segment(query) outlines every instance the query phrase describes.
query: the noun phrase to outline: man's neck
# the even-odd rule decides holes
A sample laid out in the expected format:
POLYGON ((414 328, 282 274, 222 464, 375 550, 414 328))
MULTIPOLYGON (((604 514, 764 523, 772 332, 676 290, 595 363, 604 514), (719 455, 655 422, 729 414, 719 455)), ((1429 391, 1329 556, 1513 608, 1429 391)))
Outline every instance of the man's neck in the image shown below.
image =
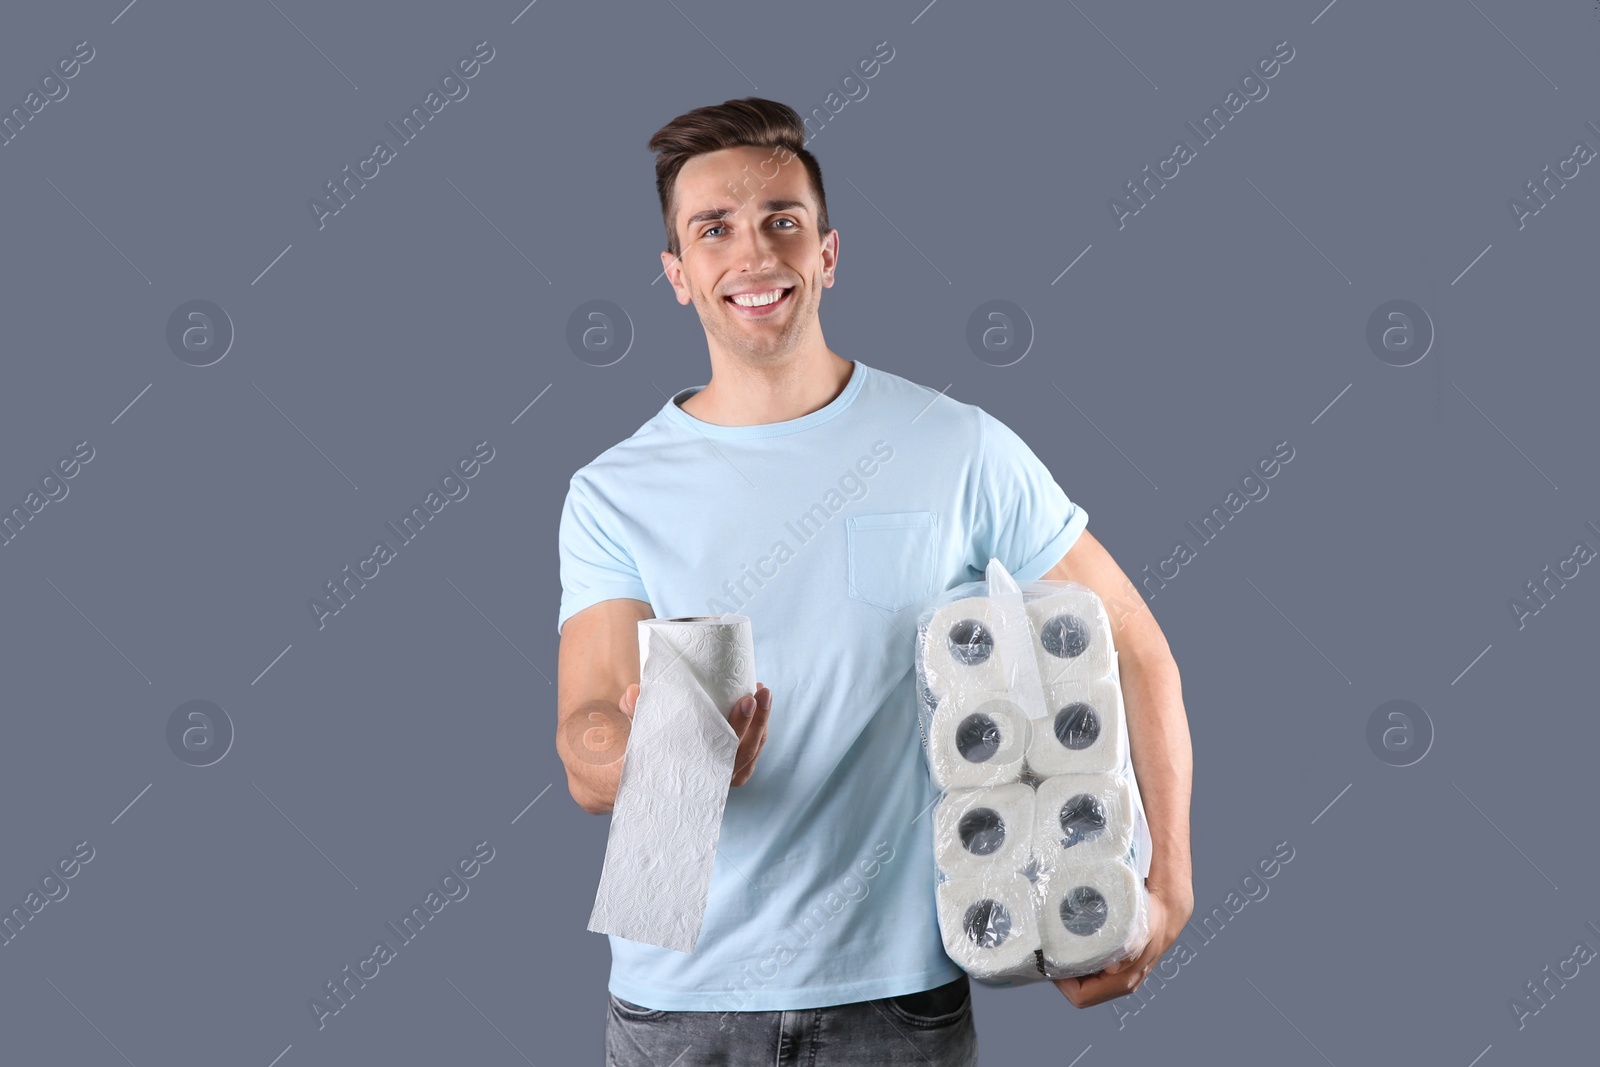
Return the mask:
POLYGON ((680 405, 684 411, 703 422, 726 426, 765 425, 797 419, 826 406, 839 396, 851 378, 855 365, 825 347, 814 356, 804 357, 769 366, 755 366, 729 358, 713 359, 712 381, 680 405))

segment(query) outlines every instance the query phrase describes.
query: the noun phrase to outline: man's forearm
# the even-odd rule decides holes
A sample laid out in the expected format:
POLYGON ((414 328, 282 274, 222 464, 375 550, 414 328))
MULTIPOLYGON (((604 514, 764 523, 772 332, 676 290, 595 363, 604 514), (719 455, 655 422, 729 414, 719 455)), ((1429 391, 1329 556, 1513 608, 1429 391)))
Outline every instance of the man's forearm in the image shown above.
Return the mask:
POLYGON ((632 686, 640 681, 637 622, 651 617, 651 605, 630 598, 601 601, 574 614, 564 625, 558 655, 557 714, 556 747, 567 773, 570 793, 583 810, 599 814, 611 812, 618 788, 625 747, 631 727, 632 707, 624 711, 621 703, 632 686))
POLYGON ((1193 765, 1191 741, 1183 705, 1178 669, 1163 640, 1160 649, 1128 648, 1119 651, 1119 665, 1134 768, 1152 836, 1153 849, 1148 879, 1151 886, 1175 895, 1172 902, 1193 902, 1189 820, 1193 765))
POLYGON ((567 772, 569 792, 584 811, 604 815, 612 810, 620 781, 622 762, 631 722, 616 703, 596 698, 571 710, 561 719, 558 727, 557 750, 567 772))

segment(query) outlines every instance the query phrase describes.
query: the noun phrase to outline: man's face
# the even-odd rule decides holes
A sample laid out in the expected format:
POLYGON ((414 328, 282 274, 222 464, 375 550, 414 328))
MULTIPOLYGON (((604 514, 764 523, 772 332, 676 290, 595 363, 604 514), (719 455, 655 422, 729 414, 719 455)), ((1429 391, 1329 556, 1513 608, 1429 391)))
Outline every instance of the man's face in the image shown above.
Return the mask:
POLYGON ((769 361, 787 354, 806 338, 816 323, 821 290, 832 285, 838 245, 837 231, 819 234, 816 207, 805 168, 798 158, 783 149, 736 147, 690 158, 676 177, 675 224, 680 244, 680 257, 663 252, 663 265, 681 304, 694 303, 708 336, 726 350, 769 361), (731 298, 739 294, 747 303, 768 299, 776 292, 780 298, 763 306, 742 306, 731 298))

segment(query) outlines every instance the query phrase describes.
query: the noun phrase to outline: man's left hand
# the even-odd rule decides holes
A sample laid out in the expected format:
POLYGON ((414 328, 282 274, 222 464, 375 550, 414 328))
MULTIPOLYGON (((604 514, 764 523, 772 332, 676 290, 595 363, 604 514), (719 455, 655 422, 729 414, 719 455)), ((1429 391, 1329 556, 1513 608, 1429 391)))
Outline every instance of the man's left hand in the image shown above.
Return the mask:
POLYGON ((1148 939, 1134 956, 1107 966, 1098 972, 1080 977, 1052 980, 1069 1000, 1078 1008, 1090 1007, 1128 994, 1136 989, 1176 939, 1192 913, 1192 903, 1171 890, 1148 886, 1148 939))

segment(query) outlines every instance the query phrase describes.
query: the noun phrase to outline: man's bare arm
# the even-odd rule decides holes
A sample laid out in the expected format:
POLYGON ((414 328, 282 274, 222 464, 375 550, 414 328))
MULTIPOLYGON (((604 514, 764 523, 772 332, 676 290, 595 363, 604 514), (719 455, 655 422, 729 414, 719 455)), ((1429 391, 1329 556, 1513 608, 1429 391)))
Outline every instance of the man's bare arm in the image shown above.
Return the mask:
POLYGON ((631 719, 621 706, 626 690, 639 681, 639 651, 636 622, 654 617, 650 604, 635 599, 613 599, 600 602, 573 614, 562 627, 558 657, 556 749, 567 771, 569 792, 584 811, 598 814, 610 811, 616 795, 631 719))

